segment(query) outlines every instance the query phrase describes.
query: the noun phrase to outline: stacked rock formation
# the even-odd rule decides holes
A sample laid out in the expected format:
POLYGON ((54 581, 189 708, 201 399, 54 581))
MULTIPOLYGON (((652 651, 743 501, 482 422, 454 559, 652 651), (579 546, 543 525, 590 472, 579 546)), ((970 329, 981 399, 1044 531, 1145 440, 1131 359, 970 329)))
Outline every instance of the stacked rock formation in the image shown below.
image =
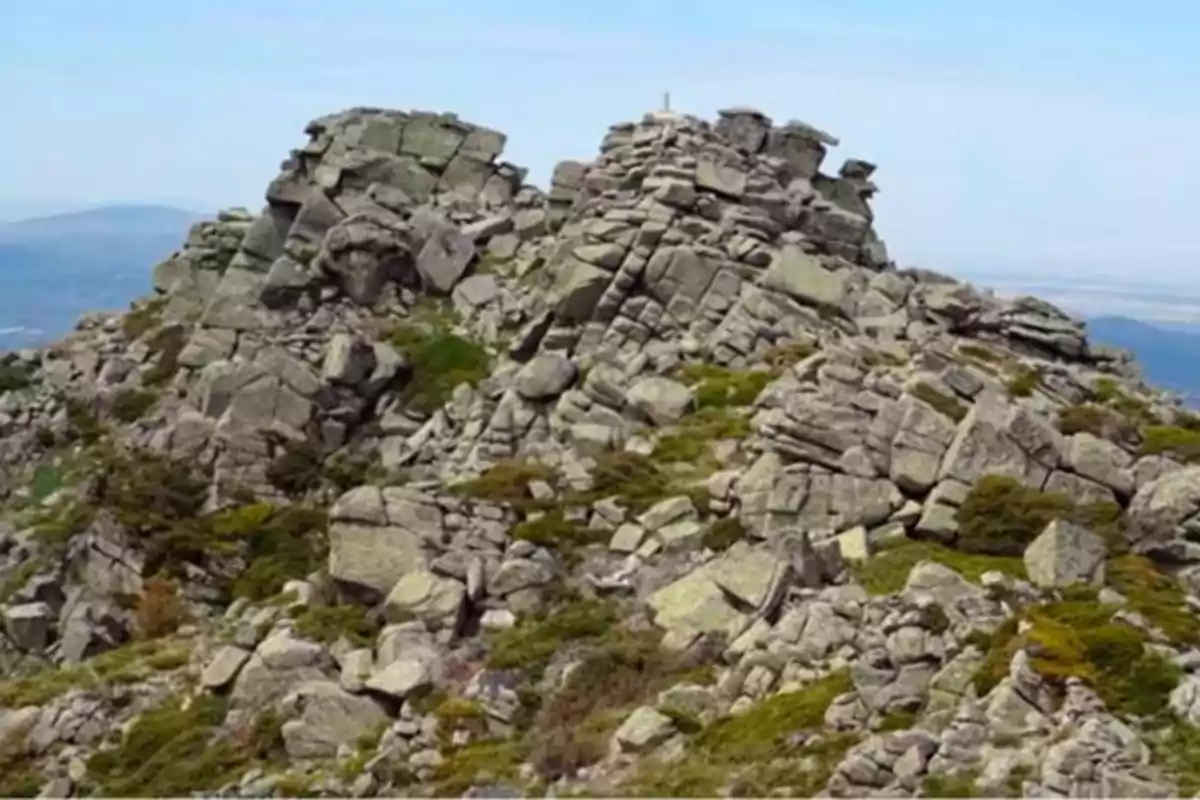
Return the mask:
POLYGON ((1082 323, 1035 297, 1009 301, 927 270, 898 268, 873 229, 874 164, 850 158, 832 176, 821 171, 835 137, 799 121, 778 126, 757 110, 728 109, 714 122, 662 111, 609 129, 596 160, 560 162, 545 193, 501 157, 505 135, 446 114, 358 108, 314 120, 269 187, 260 213, 231 209, 200 225, 154 272, 154 295, 123 316, 91 316, 57 346, 0 358, 0 602, 6 636, 0 653, 0 767, 51 793, 218 790, 244 797, 305 787, 324 794, 558 790, 916 796, 965 789, 1042 796, 1168 796, 1188 779, 1178 771, 1200 711, 1200 549, 1189 539, 1200 514, 1199 420, 1140 382, 1129 356, 1090 345, 1082 323), (204 745, 276 722, 278 742, 220 772, 170 780, 163 764, 127 775, 111 763, 128 743, 112 730, 183 695, 228 706, 204 745), (1115 640, 1058 640, 1068 610, 1115 640), (603 746, 564 751, 557 725, 602 735, 603 746), (117 681, 110 664, 140 655, 164 666, 117 681), (1113 680, 1139 669, 1152 701, 1113 680), (1140 723, 1174 713, 1173 735, 1140 723), (764 741, 731 748, 757 730, 764 741))

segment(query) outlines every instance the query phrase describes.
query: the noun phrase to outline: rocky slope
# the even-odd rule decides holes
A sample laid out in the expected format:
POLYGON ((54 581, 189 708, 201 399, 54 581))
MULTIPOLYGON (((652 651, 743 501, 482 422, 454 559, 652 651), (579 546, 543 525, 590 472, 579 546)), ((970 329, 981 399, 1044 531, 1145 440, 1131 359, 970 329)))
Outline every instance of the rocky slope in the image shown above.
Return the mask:
POLYGON ((1090 345, 1081 324, 1036 298, 1008 302, 942 275, 894 266, 872 227, 873 164, 849 159, 833 177, 819 170, 835 138, 801 122, 777 126, 755 110, 729 109, 714 123, 662 112, 610 128, 594 161, 559 163, 548 193, 524 183, 524 170, 499 160, 506 137, 450 115, 355 109, 312 121, 255 215, 236 209, 195 227, 180 250, 155 269, 154 295, 123 316, 92 316, 53 349, 6 354, 0 362, 0 614, 0 795, 471 795, 1172 796, 1200 789, 1199 568, 1200 420, 1142 383, 1126 355, 1090 345))

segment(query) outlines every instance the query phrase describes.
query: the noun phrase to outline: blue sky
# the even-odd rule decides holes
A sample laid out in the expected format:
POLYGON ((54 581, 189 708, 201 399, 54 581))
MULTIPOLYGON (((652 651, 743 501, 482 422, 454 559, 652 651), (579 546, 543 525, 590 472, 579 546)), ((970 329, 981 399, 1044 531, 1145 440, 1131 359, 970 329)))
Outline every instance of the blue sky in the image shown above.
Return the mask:
POLYGON ((531 168, 531 179, 543 184, 556 158, 591 158, 609 123, 640 117, 670 88, 676 109, 707 116, 727 105, 753 105, 780 121, 796 117, 828 130, 843 140, 826 164, 832 170, 847 156, 878 162, 877 224, 897 260, 950 271, 1120 275, 1164 281, 1192 280, 1200 251, 1200 226, 1194 218, 1200 184, 1200 59, 1194 53, 1200 6, 1185 0, 873 0, 760 0, 754 3, 700 0, 607 0, 601 4, 538 0, 192 0, 7 0, 0 22, 0 76, 6 120, 0 131, 0 210, 111 202, 169 201, 205 211, 224 205, 260 205, 263 190, 289 149, 303 143, 302 125, 313 117, 356 104, 446 110, 510 134, 505 158, 531 168))

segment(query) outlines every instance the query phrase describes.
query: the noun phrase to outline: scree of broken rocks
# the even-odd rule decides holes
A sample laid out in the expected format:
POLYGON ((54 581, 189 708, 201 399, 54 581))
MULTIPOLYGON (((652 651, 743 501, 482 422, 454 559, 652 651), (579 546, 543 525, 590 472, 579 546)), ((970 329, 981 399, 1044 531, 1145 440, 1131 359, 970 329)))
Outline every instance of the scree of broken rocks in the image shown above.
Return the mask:
POLYGON ((1037 298, 1005 299, 929 270, 897 267, 872 228, 873 163, 850 159, 833 176, 820 170, 835 137, 799 121, 778 125, 754 109, 723 110, 715 123, 664 110, 609 129, 594 160, 559 162, 547 192, 525 183, 525 170, 501 160, 505 135, 446 114, 356 108, 312 121, 255 213, 233 208, 193 227, 180 249, 154 268, 153 293, 122 314, 90 314, 53 347, 0 354, 0 796, 609 796, 1168 797, 1200 791, 1200 544, 1200 419, 1142 381, 1129 355, 1089 343, 1082 323, 1037 298))

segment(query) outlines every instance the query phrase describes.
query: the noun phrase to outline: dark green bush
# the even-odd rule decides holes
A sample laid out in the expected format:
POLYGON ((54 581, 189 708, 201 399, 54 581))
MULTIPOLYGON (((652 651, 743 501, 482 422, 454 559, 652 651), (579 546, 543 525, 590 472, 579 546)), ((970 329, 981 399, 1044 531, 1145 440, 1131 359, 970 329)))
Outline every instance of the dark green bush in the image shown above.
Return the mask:
POLYGON ((139 716, 115 749, 96 752, 87 762, 87 779, 97 795, 122 797, 183 797, 198 792, 214 790, 234 780, 255 764, 278 759, 283 755, 279 718, 271 712, 264 713, 250 728, 233 737, 221 730, 226 716, 223 700, 210 696, 198 696, 186 702, 174 698, 139 716))
POLYGON ((158 397, 154 392, 131 388, 118 391, 112 399, 111 414, 121 423, 130 424, 140 419, 157 403, 158 397))
POLYGON ((1036 389, 1040 387, 1044 372, 1041 368, 1024 365, 1019 365, 1005 387, 1010 397, 1030 397, 1036 389))
POLYGON ((1194 463, 1200 460, 1200 432, 1181 427, 1165 425, 1147 425, 1144 431, 1144 439, 1141 449, 1142 455, 1165 455, 1185 463, 1194 463))
POLYGON ((748 532, 736 516, 722 517, 710 524, 704 534, 702 542, 704 546, 712 550, 720 552, 726 550, 734 544, 747 538, 748 532))
POLYGON ((167 304, 167 298, 162 297, 150 300, 138 305, 133 305, 128 313, 121 319, 121 328, 125 336, 132 340, 137 340, 162 323, 162 316, 167 304))
POLYGON ((0 396, 10 391, 16 391, 28 387, 31 382, 31 378, 27 370, 18 364, 0 360, 0 396))
POLYGON ((1084 432, 1120 443, 1136 442, 1140 435, 1138 425, 1126 417, 1111 409, 1095 404, 1083 404, 1065 408, 1059 411, 1058 428, 1063 434, 1068 435, 1084 432))
POLYGON ((488 658, 488 666, 493 669, 521 669, 535 674, 541 671, 564 645, 574 642, 602 637, 619 623, 619 614, 611 603, 580 599, 571 602, 546 614, 523 621, 513 628, 498 632, 493 638, 488 658))
POLYGON ((940 391, 929 384, 924 382, 919 382, 910 389, 912 395, 928 404, 941 413, 949 417, 956 422, 960 421, 968 414, 968 409, 961 403, 953 397, 940 391))
POLYGON ((376 619, 363 608, 355 605, 340 605, 336 606, 315 606, 304 610, 296 618, 296 630, 302 637, 330 645, 343 636, 354 645, 360 647, 372 647, 379 632, 380 627, 376 619))
POLYGON ((966 552, 1006 556, 1019 556, 1053 519, 1071 519, 1076 507, 1068 496, 1054 493, 1045 493, 1025 486, 1015 479, 1002 476, 989 475, 982 478, 971 488, 956 515, 959 526, 957 548, 966 552))
POLYGON ((405 355, 411 375, 401 394, 403 400, 408 407, 421 413, 432 413, 444 405, 456 387, 463 383, 474 385, 488 376, 491 359, 486 349, 478 343, 463 338, 438 325, 430 327, 411 323, 398 327, 389 338, 390 343, 405 355))
POLYGON ((319 486, 324 473, 323 462, 324 457, 319 447, 308 441, 283 441, 278 451, 267 467, 267 480, 276 488, 290 497, 300 497, 319 486))

